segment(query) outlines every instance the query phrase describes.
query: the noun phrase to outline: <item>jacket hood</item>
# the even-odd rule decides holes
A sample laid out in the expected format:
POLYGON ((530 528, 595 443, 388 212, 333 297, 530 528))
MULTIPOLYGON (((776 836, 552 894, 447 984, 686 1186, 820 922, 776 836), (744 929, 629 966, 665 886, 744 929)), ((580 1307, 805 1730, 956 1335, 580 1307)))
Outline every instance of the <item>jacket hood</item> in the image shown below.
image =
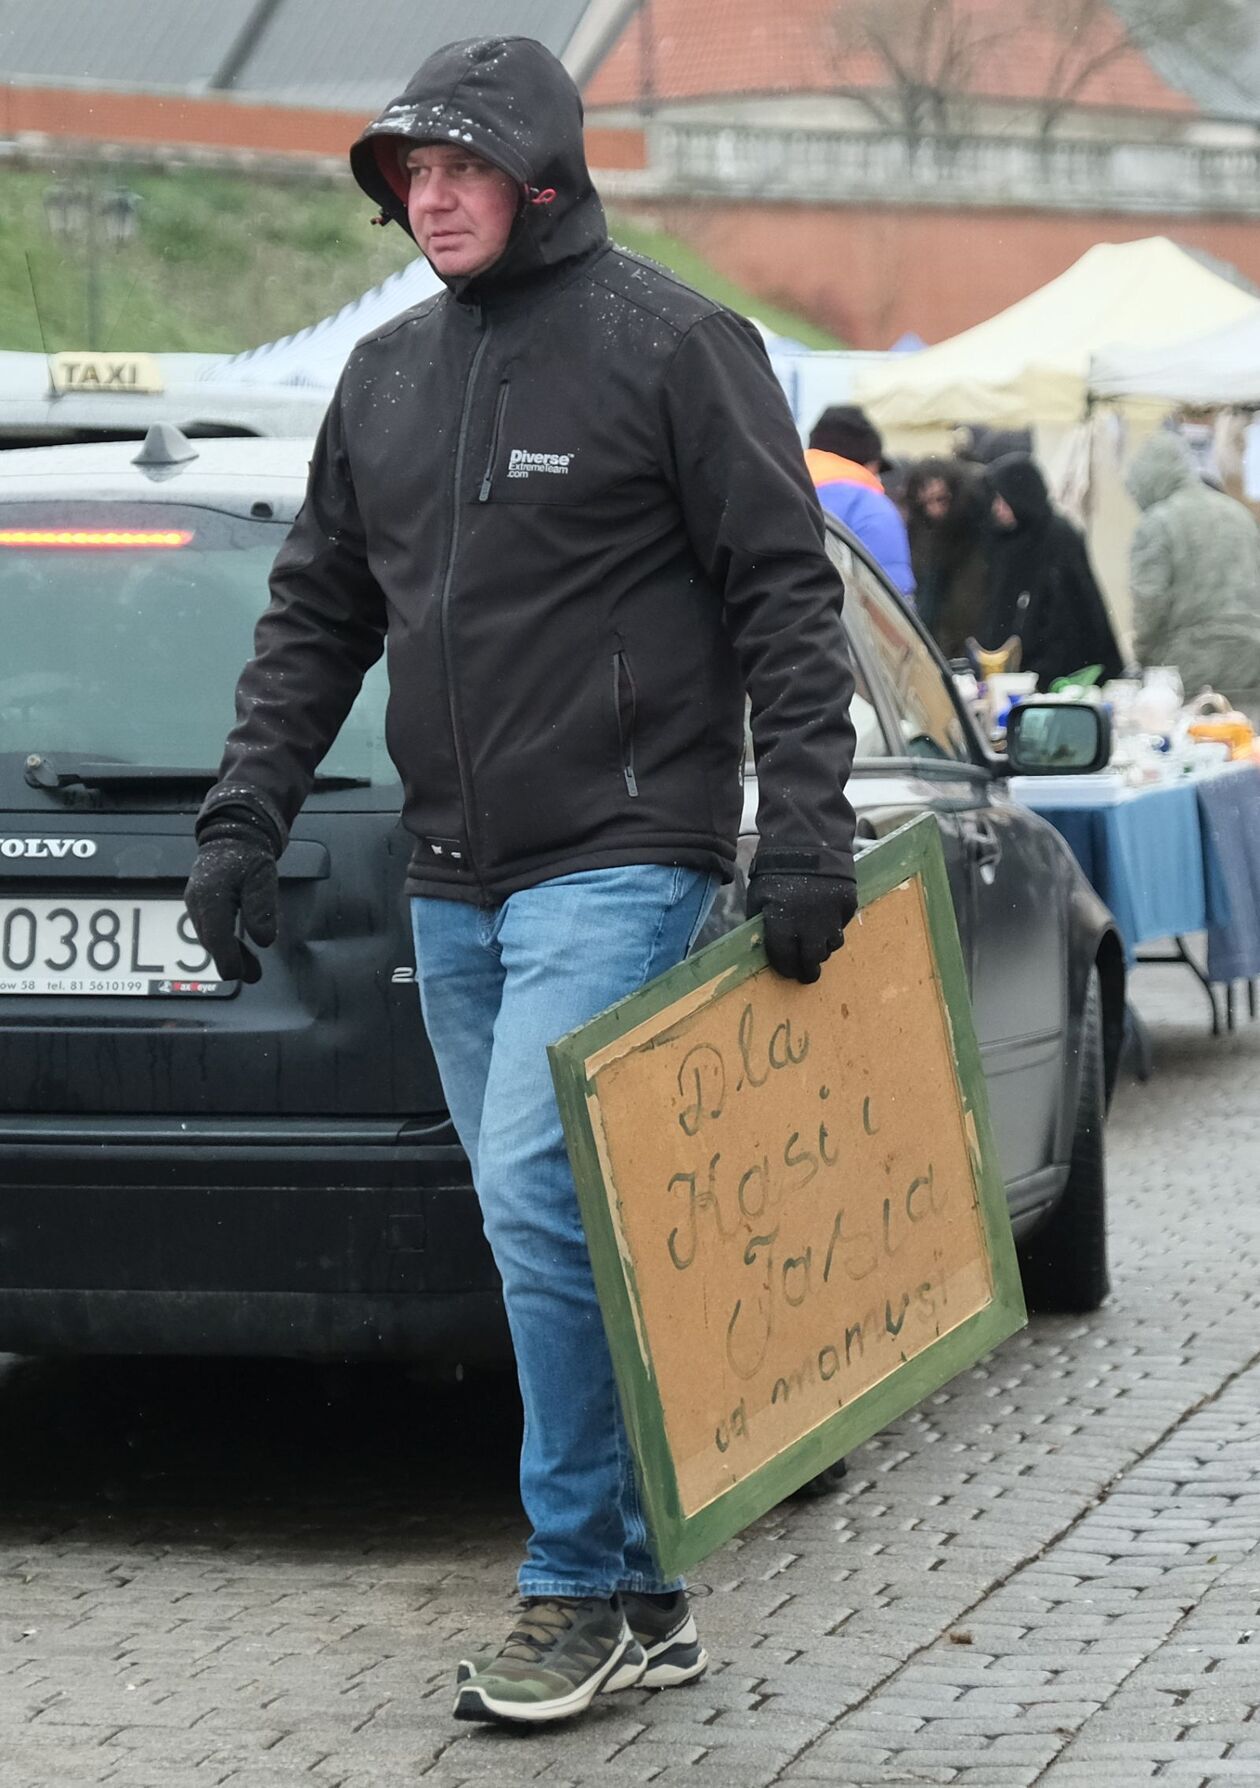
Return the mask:
POLYGON ((604 214, 586 165, 581 94, 560 61, 540 42, 526 37, 495 37, 455 42, 435 52, 355 143, 350 152, 350 167, 361 188, 380 206, 383 215, 412 235, 406 208, 406 182, 399 163, 400 141, 464 145, 508 174, 521 188, 520 208, 505 253, 492 268, 470 280, 447 281, 457 294, 470 284, 502 286, 573 259, 608 239, 604 214))
POLYGON ((1197 469, 1189 449, 1179 437, 1165 430, 1156 434, 1143 444, 1135 456, 1126 476, 1126 486, 1140 508, 1146 509, 1172 495, 1177 489, 1199 483, 1197 469))
POLYGON ((991 492, 1003 497, 1013 512, 1020 527, 1039 524, 1048 520, 1052 513, 1047 486, 1041 471, 1030 457, 1020 452, 1002 456, 984 469, 984 479, 991 492))

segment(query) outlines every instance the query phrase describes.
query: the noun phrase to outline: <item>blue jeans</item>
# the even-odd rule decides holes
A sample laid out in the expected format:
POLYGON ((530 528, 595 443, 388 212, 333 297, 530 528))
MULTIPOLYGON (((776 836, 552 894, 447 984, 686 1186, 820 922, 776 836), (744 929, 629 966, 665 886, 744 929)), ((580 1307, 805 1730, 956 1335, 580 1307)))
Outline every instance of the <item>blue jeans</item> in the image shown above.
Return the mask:
POLYGON ((693 869, 643 865, 570 874, 514 894, 493 909, 438 899, 413 899, 412 916, 422 1010, 453 1122, 469 1157, 488 1239, 502 1279, 524 1407, 521 1494, 532 1531, 519 1580, 522 1595, 608 1596, 619 1590, 668 1591, 650 1551, 545 1047, 681 960, 696 938, 714 897, 715 878, 693 869))

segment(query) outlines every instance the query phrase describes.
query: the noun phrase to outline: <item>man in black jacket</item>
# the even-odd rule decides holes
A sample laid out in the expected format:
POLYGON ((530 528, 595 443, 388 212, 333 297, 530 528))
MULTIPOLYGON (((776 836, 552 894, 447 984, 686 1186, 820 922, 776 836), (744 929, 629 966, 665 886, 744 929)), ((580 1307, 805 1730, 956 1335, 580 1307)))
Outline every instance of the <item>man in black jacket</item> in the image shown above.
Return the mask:
POLYGON ((275 858, 370 665, 386 650, 390 677, 388 735, 414 840, 409 880, 423 1011, 453 1119, 467 1151, 503 1285, 526 1413, 521 1492, 533 1529, 519 1583, 526 1610, 500 1653, 461 1665, 457 1715, 532 1724, 582 1711, 600 1689, 688 1680, 706 1665, 680 1583, 663 1581, 649 1551, 547 1064, 545 1046, 680 959, 695 939, 718 882, 734 873, 746 689, 759 779, 759 848, 748 895, 778 973, 813 981, 854 911, 853 816, 843 791, 854 747, 839 583, 787 408, 753 326, 610 242, 584 159, 579 95, 561 65, 538 43, 522 38, 455 43, 433 56, 352 149, 352 170, 384 215, 414 235, 448 290, 363 340, 351 355, 316 444, 305 505, 279 555, 218 782, 202 808, 188 910, 224 976, 256 980, 259 966, 236 930, 265 945, 275 934, 275 858))

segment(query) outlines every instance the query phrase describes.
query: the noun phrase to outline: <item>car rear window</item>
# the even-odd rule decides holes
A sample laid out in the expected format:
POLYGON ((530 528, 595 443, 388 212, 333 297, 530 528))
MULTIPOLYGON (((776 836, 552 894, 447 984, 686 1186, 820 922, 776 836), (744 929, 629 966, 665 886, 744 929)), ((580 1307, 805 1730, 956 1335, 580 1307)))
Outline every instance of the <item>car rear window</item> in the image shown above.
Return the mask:
MULTIPOLYGON (((0 506, 0 752, 76 757, 186 769, 217 767, 234 714, 234 684, 252 652, 253 629, 268 600, 268 572, 286 531, 281 524, 250 520, 207 509, 154 503, 47 503, 0 506)), ((385 786, 397 781, 384 746, 385 675, 383 661, 370 672, 355 708, 321 768, 327 773, 364 778, 385 786)))

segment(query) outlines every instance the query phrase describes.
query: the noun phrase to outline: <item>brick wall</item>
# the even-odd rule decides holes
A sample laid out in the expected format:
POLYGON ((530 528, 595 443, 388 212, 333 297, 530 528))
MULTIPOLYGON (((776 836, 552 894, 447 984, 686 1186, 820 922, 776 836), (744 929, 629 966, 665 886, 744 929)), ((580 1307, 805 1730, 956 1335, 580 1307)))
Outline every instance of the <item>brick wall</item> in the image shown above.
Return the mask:
MULTIPOLYGON (((309 158, 313 156, 342 158, 367 121, 361 114, 308 108, 254 104, 228 99, 0 85, 0 137, 23 139, 38 138, 123 145, 184 147, 309 158)), ((591 160, 607 169, 632 170, 644 167, 645 149, 641 131, 596 127, 587 134, 591 160)))
MULTIPOLYGON (((946 209, 901 206, 811 206, 706 199, 635 201, 626 197, 617 208, 663 225, 740 283, 809 316, 856 347, 885 347, 909 329, 936 341, 978 322, 1054 278, 1097 241, 1128 241, 1160 232, 1228 261, 1260 286, 1260 223, 1243 218, 1175 215, 946 209)), ((357 114, 214 99, 0 85, 0 136, 157 147, 189 147, 307 159, 328 156, 340 163, 366 120, 357 114)), ((593 125, 587 132, 588 157, 596 171, 641 171, 647 158, 641 131, 593 125)))
POLYGON ((1124 242, 1162 233, 1225 260, 1260 286, 1260 222, 1237 217, 948 209, 899 206, 826 207, 708 200, 618 202, 619 211, 641 215, 679 235, 730 278, 817 321, 854 347, 884 348, 911 329, 930 341, 939 341, 981 321, 1047 283, 1098 242, 1124 242))

